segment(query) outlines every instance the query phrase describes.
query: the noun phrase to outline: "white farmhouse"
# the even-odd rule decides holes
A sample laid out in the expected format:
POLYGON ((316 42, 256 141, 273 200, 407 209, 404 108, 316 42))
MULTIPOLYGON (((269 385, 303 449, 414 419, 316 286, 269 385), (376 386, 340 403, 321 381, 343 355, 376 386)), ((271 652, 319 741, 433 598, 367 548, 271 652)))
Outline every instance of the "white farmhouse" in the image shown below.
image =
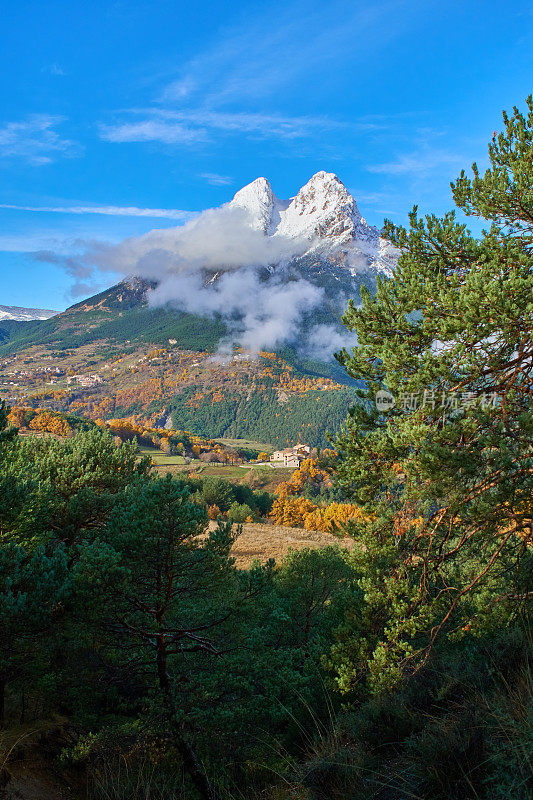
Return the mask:
POLYGON ((310 446, 305 444, 303 445, 299 444, 293 447, 274 451, 269 459, 273 462, 283 462, 283 466, 298 468, 301 462, 306 459, 311 451, 310 446))

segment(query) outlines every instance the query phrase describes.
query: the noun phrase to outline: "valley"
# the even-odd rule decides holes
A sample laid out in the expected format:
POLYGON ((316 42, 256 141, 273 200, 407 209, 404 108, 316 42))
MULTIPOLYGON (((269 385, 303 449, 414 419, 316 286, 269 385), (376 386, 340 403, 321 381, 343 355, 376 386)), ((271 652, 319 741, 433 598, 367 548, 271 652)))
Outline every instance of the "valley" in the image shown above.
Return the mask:
MULTIPOLYGON (((267 180, 260 177, 236 193, 232 201, 182 229, 171 229, 162 245, 154 232, 128 244, 127 259, 133 273, 119 283, 51 317, 23 322, 14 318, 0 320, 0 398, 19 406, 50 409, 94 420, 127 419, 149 426, 188 431, 200 437, 261 440, 279 448, 302 440, 321 448, 329 445, 356 399, 356 384, 333 358, 333 352, 353 343, 340 321, 350 297, 357 302, 362 286, 373 292, 378 276, 390 276, 397 252, 360 214, 354 199, 334 174, 319 171, 289 202, 276 199, 267 180), (181 243, 215 220, 236 239, 249 237, 254 266, 227 264, 216 269, 206 254, 190 265, 185 257, 168 271, 164 267, 172 246, 180 252, 181 243)), ((122 257, 119 245, 108 257, 122 257)))
POLYGON ((300 439, 324 446, 328 427, 340 423, 353 399, 353 389, 325 374, 306 372, 291 352, 287 356, 293 363, 274 353, 262 352, 255 356, 241 352, 222 360, 209 351, 183 350, 169 344, 165 347, 124 342, 122 349, 98 338, 93 343, 59 351, 34 345, 0 359, 0 396, 11 404, 46 408, 87 417, 91 420, 130 417, 151 426, 186 430, 198 435, 239 439, 250 437, 274 444, 289 444, 300 439))

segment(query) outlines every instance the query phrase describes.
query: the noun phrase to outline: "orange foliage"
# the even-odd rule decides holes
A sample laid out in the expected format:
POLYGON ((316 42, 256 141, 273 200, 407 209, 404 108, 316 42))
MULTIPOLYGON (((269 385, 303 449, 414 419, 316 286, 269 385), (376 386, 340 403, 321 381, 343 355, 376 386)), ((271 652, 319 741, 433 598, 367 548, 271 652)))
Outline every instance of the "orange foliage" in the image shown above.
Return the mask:
POLYGON ((18 428, 23 427, 25 423, 25 415, 27 410, 23 407, 17 406, 13 406, 10 410, 8 417, 8 422, 14 426, 18 428))
POLYGON ((311 530, 327 532, 333 532, 349 521, 360 520, 364 519, 360 508, 353 504, 333 502, 325 507, 318 506, 306 498, 287 495, 278 498, 274 501, 271 514, 277 524, 289 527, 301 527, 311 530))
POLYGON ((52 433, 59 436, 71 436, 72 430, 67 421, 58 416, 55 415, 48 411, 42 411, 37 413, 35 417, 29 422, 29 428, 33 430, 52 433))
POLYGON ((331 485, 329 475, 319 467, 316 459, 309 458, 304 460, 296 471, 294 471, 289 481, 279 484, 276 493, 279 497, 284 497, 290 495, 295 495, 302 491, 305 486, 316 486, 323 484, 327 486, 331 485))
POLYGON ((297 495, 307 486, 332 485, 328 473, 320 468, 316 459, 306 459, 292 475, 289 481, 280 484, 277 488, 276 493, 277 497, 273 504, 271 515, 277 524, 292 527, 303 527, 309 530, 328 532, 333 532, 347 522, 363 518, 361 509, 354 504, 333 502, 325 506, 319 506, 308 499, 297 495))
POLYGON ((289 527, 303 527, 306 516, 312 513, 317 507, 308 499, 289 496, 283 497, 279 497, 274 501, 271 514, 277 524, 289 527))

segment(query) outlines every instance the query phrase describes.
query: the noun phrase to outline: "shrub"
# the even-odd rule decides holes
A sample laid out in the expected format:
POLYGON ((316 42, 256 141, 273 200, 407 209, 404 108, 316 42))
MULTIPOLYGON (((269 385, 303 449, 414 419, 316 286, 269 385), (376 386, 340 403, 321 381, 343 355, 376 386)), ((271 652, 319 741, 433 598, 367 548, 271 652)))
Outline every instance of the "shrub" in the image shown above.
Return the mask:
POLYGON ((247 518, 251 518, 253 522, 253 512, 251 508, 246 504, 241 504, 234 502, 231 506, 228 512, 228 519, 236 523, 243 523, 247 521, 247 518))

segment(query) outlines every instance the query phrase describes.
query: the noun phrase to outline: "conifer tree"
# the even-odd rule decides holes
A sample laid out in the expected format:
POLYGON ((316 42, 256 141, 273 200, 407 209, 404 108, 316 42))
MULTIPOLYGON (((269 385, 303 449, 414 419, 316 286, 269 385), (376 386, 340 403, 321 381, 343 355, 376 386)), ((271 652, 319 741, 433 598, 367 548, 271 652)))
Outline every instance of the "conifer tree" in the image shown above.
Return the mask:
POLYGON ((438 641, 490 631, 512 616, 529 613, 531 599, 533 458, 533 99, 527 98, 527 116, 515 108, 511 116, 504 115, 505 130, 489 144, 489 167, 483 176, 474 163, 472 179, 463 172, 451 190, 461 212, 492 222, 480 236, 474 236, 452 211, 441 218, 411 212, 409 230, 386 222, 386 233, 401 253, 394 279, 379 281, 375 297, 363 289, 361 307, 350 304, 343 321, 359 337, 356 349, 338 355, 350 375, 365 382, 360 405, 354 409, 339 440, 338 480, 347 494, 363 507, 365 520, 353 526, 361 546, 354 551, 365 599, 364 635, 348 624, 332 654, 344 690, 358 684, 370 663, 370 683, 375 687, 387 687, 426 662, 438 641))
POLYGON ((222 524, 202 541, 200 537, 207 527, 206 507, 192 500, 187 487, 168 476, 129 486, 112 510, 104 537, 82 546, 77 570, 79 585, 87 587, 87 604, 93 606, 95 624, 108 633, 101 657, 119 666, 125 682, 142 681, 153 696, 152 711, 155 720, 171 738, 182 759, 184 767, 199 795, 207 800, 218 800, 219 793, 206 774, 187 736, 187 705, 184 700, 191 680, 191 654, 220 655, 224 648, 221 640, 224 621, 233 615, 237 606, 237 585, 229 552, 233 539, 230 524, 222 524), (95 599, 94 590, 99 582, 102 595, 95 599), (111 582, 98 576, 112 574, 111 582))
POLYGON ((61 547, 49 555, 41 547, 32 552, 20 545, 0 539, 0 727, 4 721, 6 688, 13 682, 17 682, 23 693, 31 678, 34 684, 45 678, 49 668, 49 645, 53 637, 57 619, 61 616, 62 602, 68 596, 70 583, 65 552, 61 547))

